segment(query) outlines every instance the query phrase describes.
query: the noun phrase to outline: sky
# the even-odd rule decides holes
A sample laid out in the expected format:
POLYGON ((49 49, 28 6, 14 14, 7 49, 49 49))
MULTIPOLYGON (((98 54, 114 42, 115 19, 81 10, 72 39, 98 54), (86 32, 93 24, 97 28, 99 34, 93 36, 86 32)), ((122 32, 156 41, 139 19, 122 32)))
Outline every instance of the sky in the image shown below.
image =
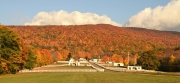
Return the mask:
POLYGON ((0 23, 4 25, 72 25, 93 24, 100 24, 98 23, 111 24, 116 26, 135 27, 139 27, 151 29, 161 30, 176 31, 180 31, 180 14, 179 16, 180 10, 180 0, 0 0, 0 23))

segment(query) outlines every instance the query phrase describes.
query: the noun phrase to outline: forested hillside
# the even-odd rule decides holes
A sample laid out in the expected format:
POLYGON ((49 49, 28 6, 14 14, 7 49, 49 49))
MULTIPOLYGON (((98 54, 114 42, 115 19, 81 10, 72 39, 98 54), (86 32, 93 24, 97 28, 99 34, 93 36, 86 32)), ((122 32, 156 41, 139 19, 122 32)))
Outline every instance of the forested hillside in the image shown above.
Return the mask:
MULTIPOLYGON (((104 24, 99 24, 95 25, 80 25, 58 26, 54 25, 38 26, 6 26, 11 28, 17 32, 21 36, 23 45, 25 46, 23 53, 26 54, 26 50, 28 53, 28 49, 33 48, 35 54, 40 54, 37 57, 39 56, 41 63, 38 65, 49 64, 54 61, 61 60, 67 60, 71 57, 78 59, 79 57, 83 57, 87 59, 96 58, 101 58, 107 62, 108 58, 114 62, 122 62, 126 65, 128 64, 127 55, 130 54, 130 64, 135 65, 138 63, 137 58, 140 61, 144 61, 142 56, 147 55, 158 55, 157 60, 161 65, 157 65, 161 70, 170 71, 180 71, 176 68, 176 70, 172 70, 175 66, 180 63, 180 51, 179 53, 180 47, 180 33, 178 32, 163 31, 153 30, 138 28, 129 27, 123 28, 125 27, 120 27, 104 24), (147 52, 152 50, 156 52, 147 52), (43 58, 43 56, 46 57, 47 58, 43 58), (167 68, 172 67, 169 69, 167 68)), ((155 69, 153 68, 148 68, 143 66, 143 68, 150 69, 155 69)), ((143 65, 142 63, 138 65, 143 65)), ((154 70, 158 70, 157 68, 154 70)))
POLYGON ((105 52, 110 51, 118 51, 127 50, 133 52, 145 51, 155 49, 180 46, 180 33, 151 30, 139 28, 125 28, 113 26, 111 25, 100 24, 96 25, 86 25, 58 26, 8 26, 13 28, 20 35, 21 35, 24 40, 25 45, 32 45, 37 48, 46 48, 50 50, 60 51, 64 49, 66 50, 73 51, 84 51, 88 52, 93 51, 101 51, 105 52))

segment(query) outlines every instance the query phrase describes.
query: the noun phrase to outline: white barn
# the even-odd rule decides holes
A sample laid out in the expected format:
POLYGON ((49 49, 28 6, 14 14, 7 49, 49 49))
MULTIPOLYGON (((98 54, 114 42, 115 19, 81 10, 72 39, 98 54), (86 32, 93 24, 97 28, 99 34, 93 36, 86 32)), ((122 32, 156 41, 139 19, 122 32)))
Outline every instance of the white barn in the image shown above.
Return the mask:
POLYGON ((124 63, 113 63, 113 66, 124 66, 124 63))

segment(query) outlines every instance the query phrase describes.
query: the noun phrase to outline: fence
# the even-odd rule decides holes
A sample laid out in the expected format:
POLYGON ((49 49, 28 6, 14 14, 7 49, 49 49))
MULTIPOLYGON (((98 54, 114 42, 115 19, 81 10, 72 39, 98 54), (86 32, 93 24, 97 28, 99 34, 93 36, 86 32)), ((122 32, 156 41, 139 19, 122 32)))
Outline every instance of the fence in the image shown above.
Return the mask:
POLYGON ((44 67, 53 67, 64 66, 69 66, 66 64, 62 65, 51 65, 41 66, 44 67))
POLYGON ((57 63, 69 63, 69 61, 57 61, 57 63))
POLYGON ((22 70, 18 72, 20 73, 33 72, 98 72, 96 70, 92 69, 76 69, 72 70, 74 69, 69 70, 65 69, 67 70, 22 70))
POLYGON ((159 73, 157 72, 165 73, 160 71, 147 70, 143 69, 139 70, 129 70, 126 68, 115 68, 109 67, 105 67, 99 64, 95 63, 97 65, 105 69, 112 70, 110 71, 123 72, 156 72, 159 73))
POLYGON ((128 69, 124 68, 117 68, 105 67, 99 64, 95 63, 97 65, 105 69, 113 71, 126 71, 128 69))
POLYGON ((104 67, 107 69, 113 71, 127 71, 127 69, 125 68, 116 68, 104 67))
POLYGON ((92 68, 93 68, 100 72, 104 72, 104 69, 98 68, 90 64, 92 63, 88 62, 92 68))
POLYGON ((100 72, 104 72, 104 69, 102 69, 95 67, 92 65, 91 64, 92 68, 93 68, 100 72))

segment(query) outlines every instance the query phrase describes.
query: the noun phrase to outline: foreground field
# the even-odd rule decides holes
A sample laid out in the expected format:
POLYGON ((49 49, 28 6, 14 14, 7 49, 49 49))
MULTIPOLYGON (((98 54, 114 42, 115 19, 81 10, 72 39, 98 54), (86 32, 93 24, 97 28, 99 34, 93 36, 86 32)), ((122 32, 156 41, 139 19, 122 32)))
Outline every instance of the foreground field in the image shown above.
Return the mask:
POLYGON ((176 76, 162 75, 157 75, 143 74, 131 73, 113 72, 97 72, 95 73, 27 73, 23 74, 9 75, 1 75, 0 78, 0 83, 180 83, 180 76, 176 76))

